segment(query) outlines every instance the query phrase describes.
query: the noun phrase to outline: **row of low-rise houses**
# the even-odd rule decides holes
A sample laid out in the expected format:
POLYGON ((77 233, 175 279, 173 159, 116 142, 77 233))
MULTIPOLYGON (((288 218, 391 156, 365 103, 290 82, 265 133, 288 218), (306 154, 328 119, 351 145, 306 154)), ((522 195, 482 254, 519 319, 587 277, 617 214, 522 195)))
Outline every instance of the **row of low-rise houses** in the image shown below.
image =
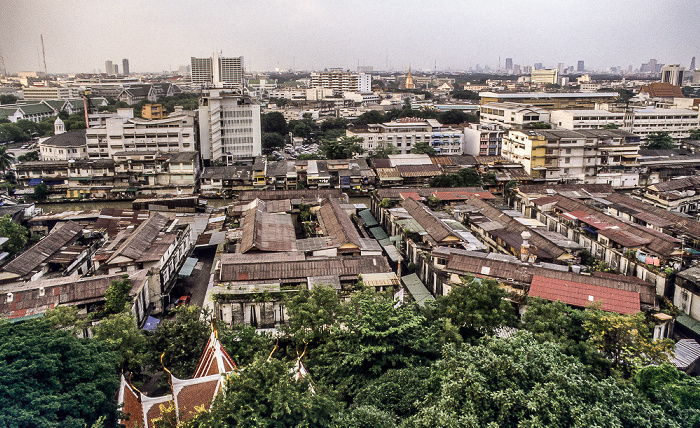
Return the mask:
POLYGON ((0 268, 0 314, 11 320, 20 320, 42 315, 47 310, 62 305, 76 306, 83 315, 100 310, 105 299, 105 292, 112 282, 128 278, 131 282, 131 309, 141 325, 150 313, 160 313, 171 304, 170 297, 179 270, 195 244, 196 237, 190 224, 184 217, 145 211, 106 209, 90 211, 54 213, 36 216, 27 221, 33 237, 40 238, 37 242, 0 268))

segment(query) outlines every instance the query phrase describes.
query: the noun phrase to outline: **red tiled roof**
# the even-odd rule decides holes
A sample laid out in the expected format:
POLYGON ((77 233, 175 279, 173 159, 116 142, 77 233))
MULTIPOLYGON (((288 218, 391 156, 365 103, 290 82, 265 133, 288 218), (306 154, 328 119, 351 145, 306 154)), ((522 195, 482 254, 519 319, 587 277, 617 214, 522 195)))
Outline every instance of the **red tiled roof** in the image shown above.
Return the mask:
POLYGON ((440 191, 438 192, 434 192, 433 195, 442 201, 462 201, 467 200, 473 197, 480 199, 495 199, 494 195, 487 191, 473 192, 451 191, 440 191))
POLYGON ((683 98, 685 97, 680 86, 675 85, 665 82, 655 82, 647 85, 642 86, 640 89, 640 93, 648 93, 650 97, 655 98, 672 98, 670 97, 679 98, 683 98))
POLYGON ((416 192, 401 192, 400 195, 401 199, 404 200, 411 198, 417 201, 422 201, 422 199, 420 195, 416 192))
POLYGON ((571 306, 584 307, 596 303, 600 303, 601 310, 626 314, 631 314, 640 311, 640 293, 577 282, 534 275, 530 287, 529 296, 538 297, 552 301, 561 301, 571 306))

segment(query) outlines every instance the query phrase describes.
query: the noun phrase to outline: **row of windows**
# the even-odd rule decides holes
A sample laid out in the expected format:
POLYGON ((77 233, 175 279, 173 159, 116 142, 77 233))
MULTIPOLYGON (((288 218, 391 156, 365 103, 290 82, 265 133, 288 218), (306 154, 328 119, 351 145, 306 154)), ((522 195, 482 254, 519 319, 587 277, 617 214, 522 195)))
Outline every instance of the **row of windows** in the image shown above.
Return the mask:
POLYGON ((245 110, 237 109, 235 110, 223 110, 222 113, 222 117, 224 118, 245 117, 253 117, 252 110, 247 109, 245 110))

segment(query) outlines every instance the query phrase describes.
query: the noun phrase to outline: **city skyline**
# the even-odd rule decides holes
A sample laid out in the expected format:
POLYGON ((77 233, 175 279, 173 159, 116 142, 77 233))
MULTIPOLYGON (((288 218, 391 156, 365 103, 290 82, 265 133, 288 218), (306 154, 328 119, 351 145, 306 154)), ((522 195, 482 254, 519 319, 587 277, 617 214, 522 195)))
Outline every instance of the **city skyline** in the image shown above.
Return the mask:
POLYGON ((9 18, 0 33, 6 42, 0 48, 8 72, 42 70, 40 35, 44 37, 48 73, 101 72, 106 59, 130 58, 131 72, 158 72, 189 64, 190 57, 206 57, 217 51, 232 57, 245 56, 247 71, 296 70, 316 70, 334 67, 354 69, 359 65, 373 66, 375 70, 434 70, 465 71, 478 65, 504 70, 506 58, 513 58, 513 64, 530 65, 540 62, 549 67, 576 65, 579 60, 585 61, 587 70, 616 66, 637 68, 652 57, 665 64, 676 63, 688 67, 691 58, 700 52, 692 43, 700 34, 693 18, 700 9, 700 4, 642 1, 566 3, 543 0, 524 3, 508 0, 479 4, 437 0, 428 5, 417 1, 371 3, 366 1, 328 3, 317 0, 294 2, 274 1, 263 3, 212 2, 196 6, 180 1, 164 3, 122 2, 60 2, 51 4, 51 13, 38 13, 45 4, 31 0, 24 2, 6 2, 0 5, 0 14, 9 18))

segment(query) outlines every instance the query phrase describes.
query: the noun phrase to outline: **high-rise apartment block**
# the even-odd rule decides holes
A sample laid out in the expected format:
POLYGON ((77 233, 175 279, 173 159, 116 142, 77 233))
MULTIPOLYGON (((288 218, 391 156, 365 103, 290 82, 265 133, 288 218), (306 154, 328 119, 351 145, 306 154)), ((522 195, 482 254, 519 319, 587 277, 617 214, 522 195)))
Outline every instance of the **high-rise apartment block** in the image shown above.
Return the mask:
POLYGON ((371 92, 371 75, 363 73, 354 73, 340 69, 331 69, 328 71, 311 73, 310 80, 310 85, 313 89, 318 87, 332 89, 335 93, 352 92, 371 92))
POLYGON ((230 165, 240 158, 250 158, 261 155, 261 133, 260 106, 254 100, 235 91, 214 89, 204 93, 200 100, 199 115, 201 155, 205 163, 218 162, 230 165))
POLYGON ((111 74, 115 74, 114 70, 114 66, 112 61, 108 60, 106 61, 105 62, 105 73, 109 75, 111 74))
POLYGON ((685 68, 680 66, 679 64, 673 64, 662 67, 661 72, 661 83, 669 83, 673 85, 682 86, 684 76, 685 68))
POLYGON ((235 89, 243 90, 244 82, 244 78, 243 57, 222 57, 217 54, 213 54, 211 58, 191 58, 191 82, 194 84, 200 84, 209 87, 235 89))
POLYGON ((122 73, 126 76, 130 75, 129 60, 125 58, 126 59, 122 59, 122 73))
POLYGON ((584 72, 585 70, 585 65, 583 60, 579 60, 577 64, 577 72, 584 72))
POLYGON ((505 63, 506 72, 507 71, 512 72, 513 70, 513 59, 511 58, 506 58, 505 63))

